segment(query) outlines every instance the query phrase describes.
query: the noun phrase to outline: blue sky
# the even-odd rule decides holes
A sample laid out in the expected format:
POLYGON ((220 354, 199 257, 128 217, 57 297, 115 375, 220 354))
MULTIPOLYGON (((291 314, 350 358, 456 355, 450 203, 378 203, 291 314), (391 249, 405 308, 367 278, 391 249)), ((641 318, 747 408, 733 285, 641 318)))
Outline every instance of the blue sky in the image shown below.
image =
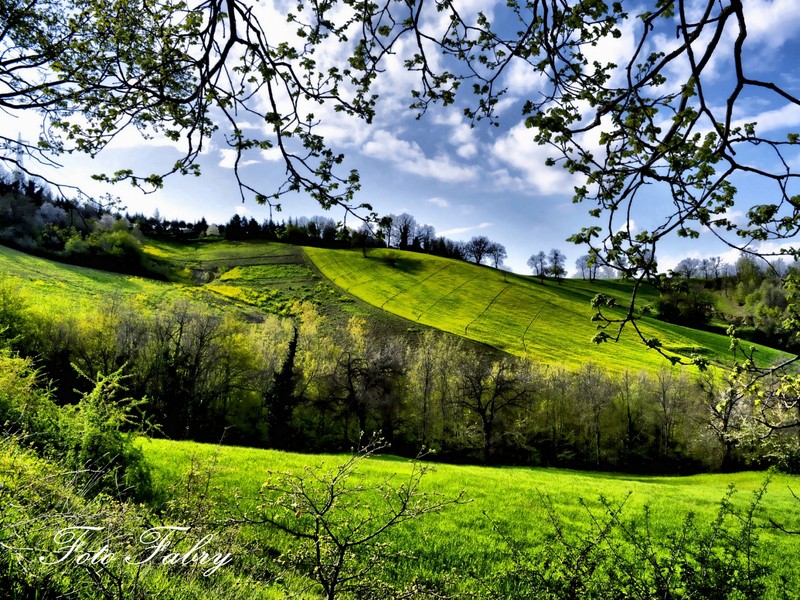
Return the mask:
MULTIPOLYGON (((449 238, 466 240, 475 235, 484 235, 507 246, 507 267, 517 272, 528 273, 527 259, 532 253, 558 248, 568 255, 567 267, 573 272, 575 259, 586 251, 564 240, 592 221, 585 213, 590 207, 571 203, 572 187, 579 182, 558 168, 548 168, 543 164, 550 151, 533 143, 532 133, 523 127, 520 106, 542 84, 521 65, 514 65, 505 76, 509 91, 500 108, 500 128, 481 123, 472 129, 459 108, 433 109, 419 122, 408 108, 414 76, 402 71, 402 46, 376 85, 381 97, 374 125, 369 126, 324 107, 313 107, 330 144, 347 155, 346 169, 358 168, 364 183, 359 201, 369 202, 379 214, 408 212, 449 238)), ((64 156, 62 169, 54 177, 80 186, 95 195, 110 193, 121 198, 130 211, 151 214, 157 209, 164 217, 226 222, 234 212, 264 220, 268 210, 249 199, 243 205, 231 173, 231 156, 221 137, 213 140, 200 159, 204 171, 201 178, 175 176, 160 190, 147 196, 123 183, 112 188, 89 180, 90 174, 128 167, 160 173, 179 156, 175 143, 159 137, 146 142, 134 132, 125 132, 94 161, 84 156, 64 156)), ((798 37, 800 22, 796 0, 745 0, 748 16, 747 68, 762 78, 776 78, 793 86, 800 85, 798 37)), ((745 106, 748 113, 739 115, 743 121, 756 120, 773 129, 800 130, 800 110, 776 99, 753 97, 745 106)), ((659 263, 664 270, 686 256, 698 257, 722 254, 732 262, 736 256, 706 233, 691 243, 676 239, 659 247, 659 263)), ((282 182, 283 169, 272 152, 250 155, 242 175, 267 189, 282 182)), ((6 135, 35 139, 38 123, 34 114, 0 115, 0 126, 6 135)), ((625 27, 622 38, 597 49, 598 57, 619 61, 633 48, 635 29, 625 27)), ((301 195, 284 197, 280 217, 325 214, 316 204, 301 195)), ((259 5, 262 22, 277 35, 291 36, 284 19, 284 5, 259 5)), ((634 218, 636 227, 645 227, 661 213, 669 199, 657 192, 634 218)), ((767 197, 773 191, 759 184, 741 181, 740 190, 743 201, 767 197)), ((722 58, 711 66, 712 80, 724 91, 731 65, 722 58)), ((320 64, 341 62, 348 49, 340 45, 322 50, 320 64)), ((491 14, 494 5, 483 0, 465 0, 458 4, 465 12, 477 8, 491 14)), ((637 3, 624 2, 630 13, 637 13, 637 3)), ((239 125, 259 130, 260 124, 244 122, 239 125)), ((343 215, 334 210, 327 214, 338 221, 343 215)), ((744 213, 738 208, 730 214, 735 218, 744 213)))

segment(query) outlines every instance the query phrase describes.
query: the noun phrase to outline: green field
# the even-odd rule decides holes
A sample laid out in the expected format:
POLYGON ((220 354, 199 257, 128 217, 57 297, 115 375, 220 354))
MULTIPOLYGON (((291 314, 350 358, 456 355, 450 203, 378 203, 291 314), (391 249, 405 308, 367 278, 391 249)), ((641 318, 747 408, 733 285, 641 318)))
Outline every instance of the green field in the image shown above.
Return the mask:
POLYGON ((316 270, 301 247, 278 243, 217 240, 183 243, 149 240, 144 247, 145 252, 154 259, 167 262, 177 275, 176 279, 192 287, 192 293, 212 303, 219 302, 231 304, 244 310, 286 315, 291 313, 292 304, 299 301, 312 301, 325 315, 340 323, 354 315, 361 316, 382 327, 403 331, 405 327, 402 319, 364 303, 355 301, 351 295, 343 293, 316 270))
MULTIPOLYGON (((618 343, 596 346, 590 341, 597 332, 589 302, 598 292, 611 295, 623 303, 629 299, 631 284, 617 281, 588 281, 568 279, 559 283, 506 273, 495 269, 428 255, 373 248, 366 259, 357 251, 306 248, 306 252, 320 272, 345 291, 370 304, 419 324, 438 328, 541 363, 575 368, 590 361, 600 364, 610 372, 657 368, 664 364, 664 358, 645 347, 629 326, 618 343)), ((724 336, 668 324, 647 317, 641 324, 646 337, 659 337, 667 351, 685 357, 697 354, 719 365, 730 364, 729 339, 724 336)), ((766 365, 778 359, 782 353, 759 346, 759 357, 766 365)), ((654 294, 645 290, 640 299, 646 303, 655 299, 654 294)))
MULTIPOLYGON (((471 466, 436 465, 435 471, 425 476, 422 488, 453 498, 464 490, 467 503, 451 507, 439 515, 428 515, 394 530, 389 541, 396 550, 411 554, 415 560, 398 562, 394 575, 400 579, 418 577, 435 579, 455 569, 462 573, 464 589, 480 592, 479 580, 506 564, 507 549, 495 530, 493 523, 529 548, 535 548, 552 533, 544 505, 547 496, 570 532, 588 530, 592 520, 581 499, 595 516, 601 515, 600 495, 617 504, 627 497, 623 514, 628 518, 641 518, 645 504, 651 508, 655 535, 664 536, 678 527, 688 513, 693 511, 702 527, 712 521, 729 484, 735 485, 734 505, 744 508, 765 479, 765 473, 749 472, 735 474, 658 477, 533 468, 491 468, 471 466)), ((144 439, 140 442, 160 486, 178 483, 193 461, 213 462, 216 470, 211 484, 222 503, 231 503, 235 490, 240 491, 246 505, 254 505, 260 485, 278 471, 299 472, 307 466, 331 469, 346 458, 333 455, 311 456, 273 451, 144 439)), ((757 518, 763 526, 770 517, 794 528, 800 528, 800 505, 789 489, 799 487, 795 476, 773 475, 757 518)), ((777 570, 772 580, 776 586, 781 574, 796 584, 800 582, 800 567, 795 560, 775 560, 775 557, 795 557, 800 551, 800 537, 780 534, 768 526, 759 532, 762 550, 777 570)), ((390 456, 374 457, 364 463, 362 484, 395 477, 400 481, 410 470, 409 461, 390 456)))
POLYGON ((46 306, 56 314, 72 312, 79 314, 90 313, 96 309, 100 301, 118 295, 139 304, 156 304, 183 296, 181 285, 134 276, 125 275, 54 262, 0 246, 0 274, 18 278, 30 303, 35 306, 46 306))
MULTIPOLYGON (((190 244, 147 242, 146 253, 171 267, 172 283, 59 264, 0 247, 0 275, 10 275, 18 282, 31 309, 56 314, 91 315, 105 299, 118 295, 143 308, 182 298, 253 317, 269 313, 290 315, 293 302, 307 300, 338 321, 354 315, 389 323, 396 333, 429 326, 546 364, 575 368, 590 360, 612 371, 659 368, 665 361, 630 334, 618 343, 597 348, 589 341, 596 331, 591 321, 590 299, 600 291, 624 301, 631 288, 626 282, 542 281, 456 261, 399 251, 371 250, 366 260, 359 251, 304 249, 278 244, 215 241, 190 244)), ((415 578, 440 583, 444 573, 457 573, 458 591, 482 597, 483 587, 495 574, 510 566, 509 549, 497 528, 532 552, 551 539, 550 514, 556 514, 568 531, 577 534, 591 529, 593 518, 602 518, 601 495, 615 504, 625 500, 625 517, 640 518, 646 505, 652 512, 654 538, 668 539, 690 511, 701 525, 711 523, 730 483, 738 489, 733 504, 744 509, 767 476, 763 473, 658 477, 534 468, 492 468, 469 466, 439 465, 424 478, 423 489, 454 499, 463 491, 467 502, 448 507, 446 511, 404 524, 383 539, 400 558, 384 576, 395 582, 408 582, 415 578)), ((170 501, 181 501, 176 489, 195 460, 215 464, 211 492, 223 507, 229 507, 238 489, 245 507, 258 503, 258 491, 273 470, 300 472, 309 466, 330 469, 346 459, 340 455, 309 455, 142 438, 140 442, 159 490, 173 489, 170 501)), ((783 535, 767 525, 771 518, 800 531, 800 504, 791 491, 800 489, 796 477, 774 474, 757 517, 763 555, 773 567, 771 597, 775 597, 782 577, 800 590, 800 564, 774 557, 795 557, 800 551, 800 536, 783 535)), ((646 320, 647 335, 658 335, 669 350, 682 355, 697 353, 724 365, 729 342, 726 337, 646 320)), ((361 482, 401 481, 410 469, 408 460, 383 455, 368 460, 356 479, 361 482)), ((265 556, 280 555, 288 542, 272 532, 255 544, 265 556)), ((762 348, 762 361, 774 360, 780 353, 762 348)), ((264 597, 281 597, 280 590, 268 590, 264 597)))
MULTIPOLYGON (((588 281, 568 279, 558 283, 521 276, 463 262, 422 254, 372 248, 366 260, 359 251, 302 248, 278 243, 214 241, 183 243, 147 241, 144 252, 170 266, 174 282, 164 282, 61 264, 0 247, 0 272, 20 278, 33 304, 44 303, 52 310, 95 311, 99 299, 119 294, 143 305, 155 305, 177 298, 188 298, 224 310, 233 308, 241 314, 289 314, 296 301, 310 301, 339 322, 355 314, 398 332, 427 325, 517 355, 526 356, 542 364, 576 368, 590 361, 603 366, 608 372, 660 368, 665 362, 655 351, 647 350, 629 326, 619 342, 596 346, 590 341, 597 332, 589 301, 600 291, 624 302, 630 295, 630 284, 617 281, 588 281)), ((685 357, 700 355, 721 366, 730 365, 729 339, 722 335, 671 325, 649 318, 642 321, 644 335, 661 339, 667 351, 685 357)), ((758 345, 761 364, 771 364, 783 354, 758 345)), ((643 290, 640 300, 647 303, 655 299, 654 291, 643 290)))
POLYGON ((297 247, 280 244, 221 242, 183 244, 148 240, 144 248, 148 255, 170 266, 171 281, 162 281, 55 262, 0 246, 0 275, 10 276, 18 281, 29 304, 55 314, 91 315, 102 301, 118 296, 141 307, 158 306, 180 298, 222 310, 233 310, 247 318, 256 317, 265 313, 287 314, 295 301, 312 300, 332 314, 348 311, 358 313, 351 298, 345 298, 307 265, 304 253, 297 247))

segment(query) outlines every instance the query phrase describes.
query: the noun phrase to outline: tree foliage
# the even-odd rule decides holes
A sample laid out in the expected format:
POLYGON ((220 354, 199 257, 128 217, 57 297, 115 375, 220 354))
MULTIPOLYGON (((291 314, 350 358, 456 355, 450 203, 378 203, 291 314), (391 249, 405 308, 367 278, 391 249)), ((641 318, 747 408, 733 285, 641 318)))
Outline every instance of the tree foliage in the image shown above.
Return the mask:
POLYGON ((565 266, 566 257, 564 255, 560 250, 553 248, 548 255, 548 262, 549 264, 548 271, 557 281, 563 278, 567 273, 565 266))
POLYGON ((549 264, 547 256, 543 251, 540 251, 530 256, 527 262, 533 273, 533 275, 538 276, 543 281, 549 269, 549 264))
MULTIPOLYGON (((465 112, 475 120, 495 120, 497 103, 506 91, 501 76, 505 70, 522 64, 542 87, 524 106, 523 115, 534 139, 561 152, 563 167, 586 176, 586 184, 576 187, 576 200, 594 202, 593 214, 610 216, 607 230, 592 226, 577 236, 590 243, 601 242, 601 255, 627 254, 633 268, 653 268, 643 252, 672 232, 694 238, 698 226, 741 235, 745 239, 787 238, 796 232, 797 209, 790 187, 796 176, 780 159, 774 171, 757 165, 761 150, 779 159, 799 140, 794 133, 775 135, 753 123, 739 122, 737 109, 757 95, 788 106, 800 103, 791 90, 753 76, 743 58, 749 45, 747 24, 751 9, 739 1, 653 2, 630 14, 620 2, 549 3, 543 0, 513 1, 493 8, 494 22, 482 11, 460 10, 456 2, 433 6, 392 2, 300 4, 286 17, 294 31, 287 33, 260 21, 258 12, 244 2, 208 0, 196 4, 97 0, 86 2, 70 1, 5 4, 0 77, 7 88, 0 98, 5 111, 38 110, 46 117, 41 141, 21 143, 27 152, 43 157, 74 149, 96 154, 127 126, 189 142, 187 152, 167 173, 138 176, 126 168, 105 178, 158 186, 168 172, 195 173, 197 157, 219 127, 239 159, 245 151, 279 149, 287 165, 288 189, 303 189, 325 205, 350 202, 358 188, 358 174, 335 175, 342 160, 316 131, 317 117, 303 111, 317 102, 370 122, 376 111, 375 83, 388 57, 406 43, 413 49, 404 66, 418 77, 412 107, 423 113, 432 103, 453 104, 465 87, 471 91, 465 112), (654 230, 634 233, 631 226, 614 229, 636 203, 642 190, 653 184, 668 188, 675 208, 654 230), (753 206, 741 226, 726 218, 737 191, 732 176, 747 171, 775 184, 776 202, 753 206), (633 40, 615 63, 593 49, 627 35, 633 40), (344 44, 349 55, 341 66, 323 64, 320 54, 329 44, 344 44), (249 138, 235 117, 239 111, 267 124, 264 134, 249 138), (722 85, 711 86, 720 60, 732 68, 722 85), (588 132, 599 134, 599 148, 590 148, 588 132), (297 139, 305 154, 291 145, 297 139)), ((18 141, 5 137, 5 145, 16 148, 18 141)))

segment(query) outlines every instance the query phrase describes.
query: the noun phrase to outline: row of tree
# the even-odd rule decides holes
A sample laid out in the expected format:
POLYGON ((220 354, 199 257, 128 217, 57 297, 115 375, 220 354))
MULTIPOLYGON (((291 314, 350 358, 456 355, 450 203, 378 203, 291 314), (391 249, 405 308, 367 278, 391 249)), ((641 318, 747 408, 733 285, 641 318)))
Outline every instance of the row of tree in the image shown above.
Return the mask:
POLYGON ((292 218, 277 224, 270 219, 260 224, 253 218, 246 218, 236 214, 223 226, 217 226, 214 231, 231 240, 265 240, 304 245, 331 247, 393 247, 403 250, 426 253, 461 260, 468 260, 478 264, 488 263, 499 269, 507 257, 506 247, 483 236, 476 236, 465 242, 460 242, 436 235, 435 227, 425 224, 418 224, 415 218, 406 212, 399 215, 391 214, 381 218, 377 225, 364 223, 357 229, 350 228, 329 218, 320 216, 292 218))
MULTIPOLYGON (((322 216, 291 218, 277 223, 271 219, 261 222, 236 214, 225 224, 209 224, 204 217, 194 222, 181 219, 164 219, 157 210, 151 217, 140 213, 112 213, 117 203, 109 199, 107 206, 94 202, 80 202, 55 195, 24 177, 6 174, 0 180, 0 242, 41 254, 112 270, 120 270, 119 265, 133 266, 137 272, 151 270, 157 275, 163 275, 154 264, 141 264, 147 259, 135 250, 142 236, 183 241, 210 236, 222 236, 230 240, 261 240, 335 248, 358 247, 390 247, 501 267, 508 256, 505 246, 484 236, 475 236, 464 243, 436 235, 434 226, 419 223, 408 213, 386 215, 376 224, 363 223, 356 229, 322 216), (114 241, 91 239, 93 233, 112 230, 133 234, 133 241, 120 233, 114 241), (113 260, 124 255, 126 260, 113 260)), ((549 253, 537 252, 527 260, 534 275, 542 279, 549 276, 559 280, 567 276, 566 257, 559 249, 552 249, 549 253)), ((673 270, 689 279, 702 271, 705 277, 719 279, 733 270, 718 257, 704 260, 686 258, 673 270)), ((584 254, 577 259, 575 266, 583 279, 615 278, 620 272, 611 265, 601 265, 584 254)))
POLYGON ((733 266, 714 259, 703 261, 688 259, 678 264, 671 277, 664 278, 659 284, 660 296, 655 306, 659 319, 697 328, 717 327, 726 330, 732 325, 739 335, 753 341, 795 352, 800 348, 793 323, 793 304, 790 298, 791 289, 785 285, 786 279, 800 274, 800 264, 781 261, 766 263, 743 254, 733 266), (704 270, 695 270, 691 265, 705 265, 704 270))
POLYGON ((565 266, 566 262, 566 258, 560 250, 554 248, 546 255, 542 250, 534 254, 528 259, 527 264, 531 268, 533 275, 539 277, 543 282, 546 276, 550 275, 558 281, 565 277, 567 273, 565 266))
MULTIPOLYGON (((0 330, 26 354, 37 357, 44 372, 54 381, 61 402, 74 402, 73 391, 86 385, 70 365, 90 374, 124 371, 131 395, 146 398, 146 416, 168 437, 235 443, 310 451, 348 449, 363 431, 381 431, 396 451, 414 454, 422 445, 437 448, 444 460, 557 465, 579 467, 672 471, 727 468, 768 458, 759 445, 747 446, 741 441, 755 411, 764 408, 746 394, 734 393, 734 384, 707 375, 699 379, 666 366, 656 373, 611 376, 592 363, 573 373, 468 345, 451 336, 431 331, 412 336, 388 334, 353 316, 345 327, 336 328, 310 303, 295 304, 292 319, 267 318, 262 323, 247 323, 181 300, 149 310, 118 298, 107 301, 91 320, 68 314, 54 316, 45 308, 27 305, 12 279, 1 284, 0 330)), ((778 431, 774 439, 796 440, 796 426, 778 431)))

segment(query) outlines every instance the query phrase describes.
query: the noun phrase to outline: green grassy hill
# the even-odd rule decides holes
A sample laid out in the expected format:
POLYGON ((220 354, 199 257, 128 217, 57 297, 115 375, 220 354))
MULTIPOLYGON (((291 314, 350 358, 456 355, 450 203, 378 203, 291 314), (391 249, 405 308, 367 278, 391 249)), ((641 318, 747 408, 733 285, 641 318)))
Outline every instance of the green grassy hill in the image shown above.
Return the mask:
MULTIPOLYGON (((365 259, 360 252, 305 249, 279 244, 213 241, 192 244, 148 243, 145 251, 168 267, 173 281, 164 282, 59 264, 0 247, 0 273, 21 282, 27 301, 36 310, 69 316, 72 310, 89 316, 110 296, 118 295, 144 307, 180 298, 254 318, 267 313, 291 314, 294 301, 311 300, 335 320, 357 315, 387 323, 396 332, 430 326, 547 364, 572 368, 591 360, 613 371, 660 368, 666 362, 629 334, 622 342, 597 348, 589 342, 595 331, 588 302, 598 291, 624 299, 631 289, 624 282, 545 281, 425 255, 373 249, 365 259)), ((465 489, 468 502, 405 524, 384 540, 399 558, 385 577, 406 584, 415 578, 438 582, 444 573, 453 573, 460 590, 481 597, 483 581, 509 566, 509 548, 495 530, 495 525, 530 551, 553 539, 549 517, 556 514, 570 534, 583 532, 604 521, 601 494, 615 505, 625 500, 625 518, 642 518, 644 506, 649 505, 653 538, 664 541, 692 511, 700 527, 710 527, 729 484, 737 486, 734 505, 744 510, 765 478, 763 473, 658 477, 542 469, 440 465, 424 479, 424 490, 453 498, 465 489)), ((143 439, 139 442, 152 468, 156 486, 165 491, 162 500, 179 503, 187 489, 187 471, 202 476, 198 461, 215 462, 210 494, 230 508, 240 489, 243 508, 257 504, 259 487, 275 472, 334 467, 343 461, 342 456, 312 456, 265 450, 143 439)), ((792 585, 790 593, 800 588, 800 569, 794 562, 769 558, 798 555, 800 536, 783 535, 767 525, 771 517, 799 531, 796 476, 775 475, 757 517, 763 558, 774 566, 769 597, 777 597, 782 576, 792 585)), ((647 335, 661 336, 670 351, 682 354, 698 352, 722 364, 727 356, 726 337, 646 320, 647 335)), ((403 481, 409 470, 408 462, 389 455, 368 460, 354 482, 403 481)), ((281 555, 289 542, 265 532, 262 539, 245 539, 238 547, 256 558, 258 568, 271 567, 267 557, 281 555)), ((780 353, 762 348, 762 360, 773 360, 780 353)), ((281 597, 280 590, 268 590, 264 597, 281 597)))
MULTIPOLYGON (((116 294, 130 298, 142 305, 155 305, 165 299, 181 297, 225 310, 235 310, 252 320, 266 313, 289 315, 294 302, 306 300, 316 303, 325 314, 340 321, 357 314, 395 332, 430 326, 544 364, 575 368, 591 360, 612 372, 661 368, 665 360, 652 350, 647 350, 629 327, 619 342, 597 346, 590 341, 597 331, 591 317, 590 299, 601 292, 625 302, 630 292, 630 284, 617 281, 588 282, 583 280, 545 281, 434 256, 373 248, 365 259, 359 251, 305 248, 275 243, 216 241, 185 244, 148 241, 144 252, 170 267, 171 283, 60 264, 0 246, 0 271, 25 281, 26 295, 48 310, 94 311, 99 300, 116 294)), ((667 351, 687 357, 697 353, 722 366, 730 362, 729 341, 725 336, 645 319, 642 328, 648 337, 660 337, 667 351)), ((759 346, 759 356, 764 365, 778 360, 783 353, 759 346)), ((653 292, 643 291, 642 300, 654 299, 653 292)))
MULTIPOLYGON (((632 284, 616 281, 565 280, 559 283, 511 274, 487 267, 421 254, 380 249, 370 250, 367 259, 358 251, 348 251, 307 248, 306 252, 320 272, 345 291, 374 306, 403 317, 414 323, 435 327, 492 346, 509 353, 529 357, 537 362, 574 368, 591 360, 611 371, 659 368, 666 361, 654 351, 648 350, 629 327, 619 342, 596 346, 590 341, 597 331, 589 301, 598 293, 610 295, 624 303, 629 297, 632 284)), ((661 339, 667 351, 686 357, 698 354, 720 365, 730 364, 729 340, 725 336, 673 325, 649 318, 642 321, 644 335, 661 339)), ((781 357, 782 353, 759 346, 759 356, 764 363, 770 363, 781 357)), ((655 299, 654 292, 645 290, 640 299, 645 302, 655 299)))
POLYGON ((117 295, 139 303, 154 303, 172 298, 181 297, 183 286, 173 283, 114 273, 60 263, 44 259, 2 246, 0 246, 0 275, 14 277, 21 282, 25 294, 34 306, 49 310, 56 314, 74 312, 81 314, 96 310, 99 302, 103 299, 117 295))
POLYGON ((0 276, 10 276, 19 281, 31 305, 55 313, 91 314, 102 300, 117 296, 128 300, 141 307, 154 306, 177 299, 184 299, 222 310, 234 310, 250 321, 264 314, 290 314, 293 302, 307 300, 315 302, 330 316, 345 318, 351 314, 382 316, 399 324, 402 320, 358 302, 331 286, 310 266, 301 248, 282 244, 252 243, 218 241, 184 244, 149 240, 144 247, 146 253, 167 267, 171 281, 164 281, 65 264, 34 256, 0 245, 0 276))

